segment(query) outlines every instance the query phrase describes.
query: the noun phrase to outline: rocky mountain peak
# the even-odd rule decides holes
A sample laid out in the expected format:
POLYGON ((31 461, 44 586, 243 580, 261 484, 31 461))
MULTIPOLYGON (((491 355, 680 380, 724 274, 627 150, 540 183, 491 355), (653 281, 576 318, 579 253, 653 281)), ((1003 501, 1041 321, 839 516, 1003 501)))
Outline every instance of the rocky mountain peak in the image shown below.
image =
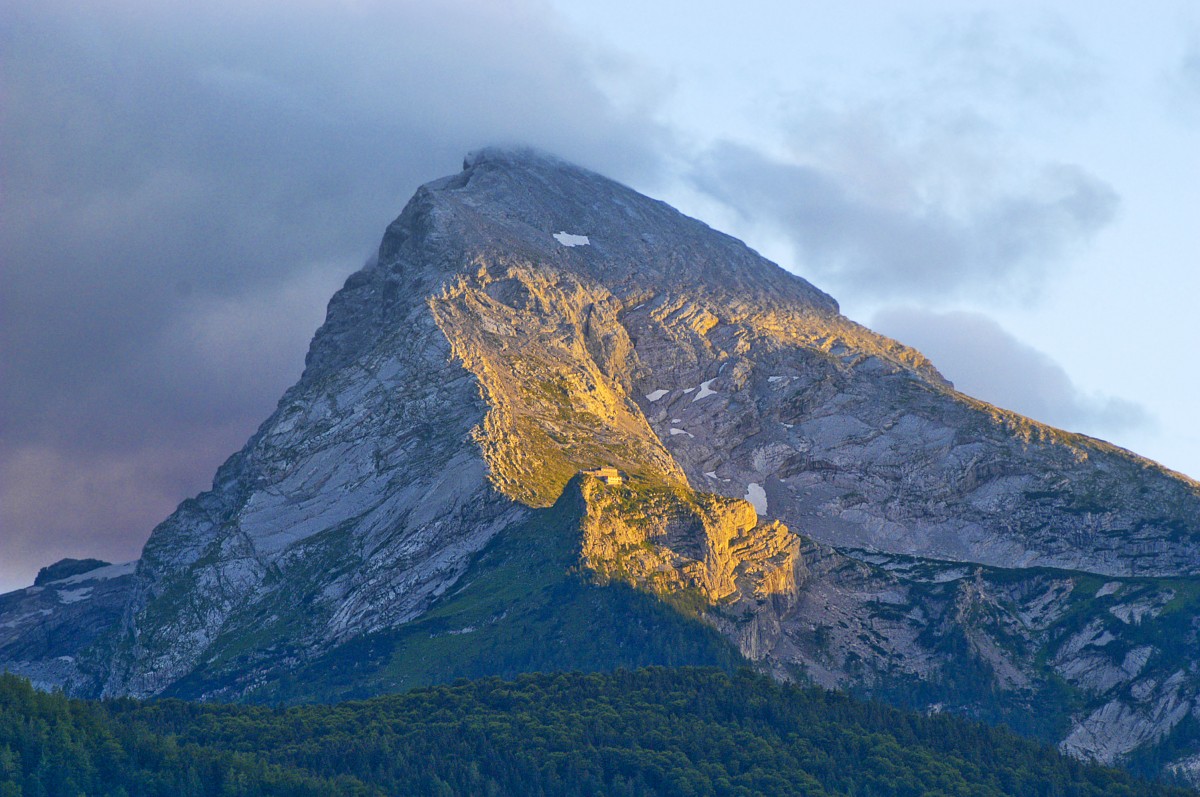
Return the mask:
POLYGON ((549 152, 525 145, 502 146, 498 145, 490 145, 470 152, 464 156, 462 167, 464 172, 484 163, 503 164, 524 169, 541 168, 549 170, 569 170, 584 173, 604 180, 603 176, 561 158, 549 152))
POLYGON ((489 148, 467 155, 463 172, 425 185, 385 236, 378 259, 383 268, 403 260, 404 242, 416 235, 449 236, 463 248, 467 264, 494 251, 583 271, 624 300, 649 290, 702 290, 774 304, 783 299, 806 304, 819 311, 837 313, 837 304, 831 297, 755 253, 744 244, 608 178, 536 150, 489 148))
POLYGON ((145 549, 118 664, 107 676, 107 692, 156 693, 206 660, 232 656, 251 628, 262 646, 300 644, 315 648, 421 616, 463 573, 475 552, 533 508, 552 506, 575 472, 611 465, 650 482, 753 501, 761 518, 826 542, 1003 566, 1054 565, 1114 574, 1191 573, 1198 568, 1196 492, 1113 448, 1036 424, 956 394, 920 354, 841 317, 833 299, 724 234, 600 175, 528 149, 485 149, 467 157, 464 171, 422 186, 384 235, 377 261, 346 280, 312 344, 304 374, 242 451, 221 468, 212 491, 186 503, 153 533, 145 549))
MULTIPOLYGON (((211 490, 186 502, 152 532, 134 578, 105 583, 106 595, 126 595, 121 623, 49 671, 80 693, 248 698, 297 690, 294 672, 328 673, 345 663, 380 690, 431 650, 467 650, 475 633, 528 662, 525 608, 569 593, 587 606, 589 586, 621 585, 668 602, 778 676, 933 695, 978 712, 992 691, 971 692, 949 675, 968 662, 981 682, 1014 696, 1006 711, 1027 710, 1066 678, 1089 715, 1062 719, 1074 752, 1114 758, 1130 751, 1113 740, 1114 722, 1138 727, 1137 744, 1157 743, 1195 704, 1200 683, 1182 663, 1196 647, 1195 629, 1171 626, 1192 611, 1200 565, 1200 487, 1130 453, 1091 438, 1048 427, 958 393, 919 352, 843 318, 834 299, 730 237, 601 175, 527 149, 485 149, 467 156, 463 172, 423 185, 385 233, 376 258, 337 291, 308 354, 304 373, 241 451, 221 466, 211 490), (1182 641, 1174 646, 1146 641, 1155 622, 1182 641), (621 473, 620 484, 579 473, 621 473)), ((58 587, 9 601, 27 612, 77 595, 58 587)), ((0 649, 32 654, 25 637, 0 649)), ((111 601, 86 616, 111 618, 111 601)))

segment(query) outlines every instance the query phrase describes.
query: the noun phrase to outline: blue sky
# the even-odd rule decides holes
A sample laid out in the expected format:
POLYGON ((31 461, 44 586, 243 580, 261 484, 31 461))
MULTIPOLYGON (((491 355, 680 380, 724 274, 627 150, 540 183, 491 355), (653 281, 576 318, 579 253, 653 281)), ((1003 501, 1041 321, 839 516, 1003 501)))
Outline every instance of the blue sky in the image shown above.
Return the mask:
POLYGON ((1200 477, 1197 362, 1200 230, 1200 11, 1194 2, 990 3, 746 3, 507 0, 203 3, 0 0, 0 79, 3 90, 0 216, 0 590, 28 584, 37 568, 65 555, 133 559, 149 532, 180 500, 208 487, 215 466, 241 445, 301 370, 305 348, 334 289, 366 259, 417 184, 457 170, 465 151, 489 143, 530 143, 606 173, 735 235, 837 297, 847 315, 924 350, 962 389, 1047 422, 1102 437, 1200 477))
POLYGON ((1200 477, 1200 440, 1195 413, 1200 386, 1191 345, 1200 337, 1200 262, 1200 10, 1192 3, 966 3, 960 2, 808 4, 557 2, 572 27, 626 55, 624 69, 654 76, 613 92, 654 109, 657 118, 680 134, 679 158, 697 179, 670 192, 672 202, 723 227, 837 296, 847 314, 923 349, 964 389, 1048 422, 1104 437, 1200 477))

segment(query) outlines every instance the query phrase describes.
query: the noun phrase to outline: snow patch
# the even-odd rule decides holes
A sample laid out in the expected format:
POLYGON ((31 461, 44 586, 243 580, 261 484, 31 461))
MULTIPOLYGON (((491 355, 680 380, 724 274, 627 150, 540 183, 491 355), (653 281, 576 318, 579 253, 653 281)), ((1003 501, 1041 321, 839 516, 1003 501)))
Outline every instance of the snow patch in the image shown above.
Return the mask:
POLYGON ((689 394, 693 392, 698 388, 693 387, 688 389, 683 390, 683 393, 688 394, 689 394))
POLYGON ((77 584, 88 581, 99 580, 106 580, 132 574, 136 571, 137 560, 129 562, 109 565, 51 582, 55 586, 77 584))
POLYGON ((716 395, 717 391, 712 390, 710 386, 716 379, 714 378, 701 383, 700 388, 700 392, 691 400, 694 402, 711 395, 716 395))
POLYGON ((760 484, 751 482, 748 486, 744 499, 753 505, 756 511, 760 515, 765 515, 767 511, 767 500, 765 490, 760 484))
POLYGON ((93 588, 89 586, 73 590, 59 590, 56 595, 61 603, 68 604, 78 602, 86 599, 91 596, 93 588))
POLYGON ((572 234, 561 231, 552 236, 563 245, 567 247, 571 247, 590 244, 588 236, 572 234))
POLYGON ((656 402, 668 394, 670 390, 661 389, 657 389, 645 395, 645 398, 651 402, 656 402))
POLYGON ((709 471, 704 473, 703 475, 708 478, 714 480, 718 479, 717 473, 713 471, 709 471))
POLYGON ((788 378, 784 376, 772 376, 768 378, 768 382, 772 383, 776 383, 781 382, 788 378))
POLYGON ((673 427, 669 430, 671 436, 680 435, 686 435, 690 438, 696 437, 691 433, 683 429, 673 427))

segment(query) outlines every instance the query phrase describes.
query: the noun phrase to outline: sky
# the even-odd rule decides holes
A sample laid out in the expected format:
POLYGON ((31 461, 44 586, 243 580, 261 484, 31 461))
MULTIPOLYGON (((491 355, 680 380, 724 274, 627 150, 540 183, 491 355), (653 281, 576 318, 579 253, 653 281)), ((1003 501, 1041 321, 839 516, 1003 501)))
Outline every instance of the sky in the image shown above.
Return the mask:
POLYGON ((376 249, 383 230, 419 184, 459 170, 465 152, 489 144, 529 144, 598 170, 724 230, 835 296, 848 316, 921 349, 962 390, 1054 425, 1104 438, 1199 478, 1200 312, 1200 6, 1189 0, 1058 2, 689 2, 629 0, 345 0, 218 0, 197 4, 123 0, 0 0, 0 354, 0 592, 30 584, 38 568, 65 556, 127 561, 180 501, 209 487, 215 467, 243 444, 302 370, 304 352, 331 295, 376 249))

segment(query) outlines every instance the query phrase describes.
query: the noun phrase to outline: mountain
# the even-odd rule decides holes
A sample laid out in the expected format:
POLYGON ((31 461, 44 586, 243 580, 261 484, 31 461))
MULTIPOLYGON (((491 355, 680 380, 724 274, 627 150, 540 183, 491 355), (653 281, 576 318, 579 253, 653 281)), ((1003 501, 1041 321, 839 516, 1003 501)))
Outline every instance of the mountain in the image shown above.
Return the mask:
MULTIPOLYGON (((1087 758, 1200 775, 1200 641, 1200 485, 1108 443, 1051 428, 961 394, 918 352, 843 318, 834 299, 731 238, 606 178, 538 152, 490 149, 469 155, 461 173, 423 186, 386 231, 377 256, 335 295, 307 356, 304 373, 245 446, 218 470, 211 490, 187 502, 154 530, 127 587, 120 621, 60 662, 55 678, 76 694, 279 700, 363 696, 464 675, 655 664, 719 664, 738 654, 777 676, 873 693, 903 704, 1003 721, 1087 758)), ((50 648, 27 647, 3 666, 29 673, 52 658, 50 648)))
POLYGON ((0 671, 10 670, 30 679, 35 686, 48 689, 67 685, 79 676, 76 658, 96 643, 104 641, 121 619, 131 591, 136 562, 112 564, 92 559, 65 559, 41 569, 32 587, 0 595, 0 671))

